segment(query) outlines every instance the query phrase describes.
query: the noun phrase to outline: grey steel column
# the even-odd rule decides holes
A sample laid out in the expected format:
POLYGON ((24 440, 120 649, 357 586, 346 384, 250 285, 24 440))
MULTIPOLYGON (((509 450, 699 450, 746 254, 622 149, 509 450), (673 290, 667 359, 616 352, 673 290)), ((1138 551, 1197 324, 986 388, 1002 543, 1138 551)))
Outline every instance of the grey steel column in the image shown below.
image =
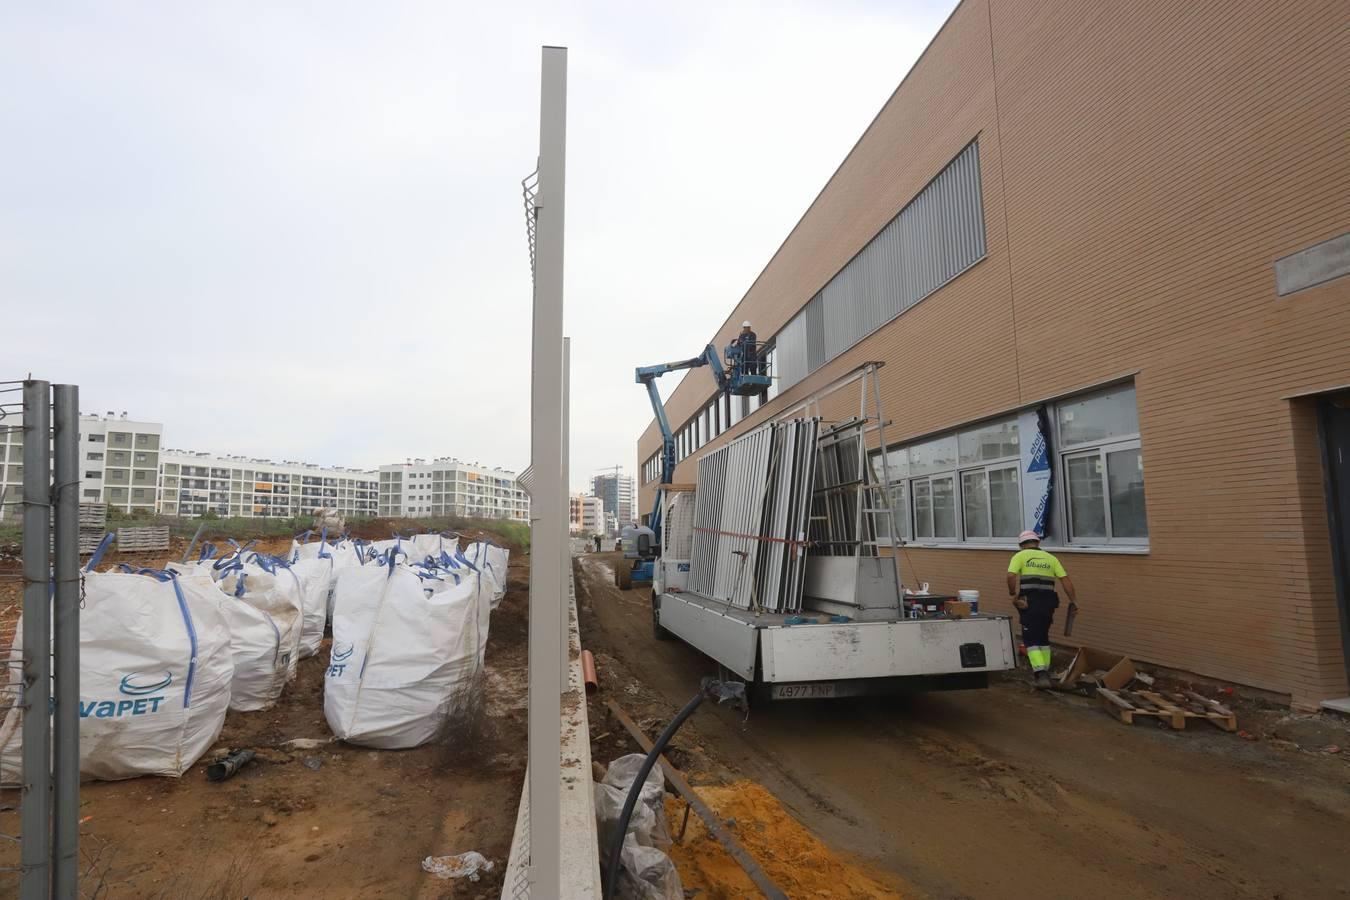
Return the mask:
POLYGON ((529 634, 528 758, 530 873, 531 896, 563 897, 560 879, 561 702, 559 630, 563 627, 561 614, 564 587, 559 578, 560 547, 565 511, 562 507, 562 389, 566 99, 567 49, 547 46, 542 50, 541 105, 538 191, 535 201, 535 282, 532 325, 531 435, 532 515, 529 634))
POLYGON ((78 544, 80 481, 78 450, 79 409, 77 385, 55 385, 53 389, 53 435, 55 522, 54 567, 56 584, 55 593, 53 663, 55 671, 54 746, 53 866, 51 888, 52 900, 76 900, 78 894, 80 746, 79 687, 80 665, 79 661, 80 565, 78 544))
POLYGON ((45 381, 24 382, 23 451, 23 527, 22 560, 24 582, 23 601, 23 690, 22 747, 23 791, 20 814, 21 832, 21 867, 20 894, 23 900, 40 900, 48 897, 51 842, 50 801, 50 662, 51 658, 50 581, 50 439, 49 384, 45 381))

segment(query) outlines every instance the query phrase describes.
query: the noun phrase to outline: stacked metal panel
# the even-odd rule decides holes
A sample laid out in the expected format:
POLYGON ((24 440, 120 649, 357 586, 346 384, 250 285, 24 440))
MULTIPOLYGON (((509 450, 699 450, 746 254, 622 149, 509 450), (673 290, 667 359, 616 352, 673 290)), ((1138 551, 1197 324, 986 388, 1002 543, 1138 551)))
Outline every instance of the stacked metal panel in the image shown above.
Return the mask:
POLYGON ((689 585, 696 594, 740 608, 793 613, 801 607, 807 532, 816 467, 816 442, 820 420, 810 418, 771 423, 706 454, 699 460, 689 585))
POLYGON ((866 512, 860 513, 859 504, 872 482, 861 451, 862 429, 866 422, 860 419, 843 423, 820 437, 818 457, 818 472, 815 487, 813 515, 809 529, 813 548, 818 555, 841 556, 876 556, 874 518, 866 512))

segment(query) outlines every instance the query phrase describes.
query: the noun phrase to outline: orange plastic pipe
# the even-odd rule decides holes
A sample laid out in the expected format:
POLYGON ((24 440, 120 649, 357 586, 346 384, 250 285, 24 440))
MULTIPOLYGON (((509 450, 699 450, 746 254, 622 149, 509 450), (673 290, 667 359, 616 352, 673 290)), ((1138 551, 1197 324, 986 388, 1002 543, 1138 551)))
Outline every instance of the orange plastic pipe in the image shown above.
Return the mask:
POLYGON ((588 650, 583 650, 581 654, 581 661, 583 680, 585 686, 585 690, 588 695, 597 692, 599 686, 595 661, 592 652, 588 650))

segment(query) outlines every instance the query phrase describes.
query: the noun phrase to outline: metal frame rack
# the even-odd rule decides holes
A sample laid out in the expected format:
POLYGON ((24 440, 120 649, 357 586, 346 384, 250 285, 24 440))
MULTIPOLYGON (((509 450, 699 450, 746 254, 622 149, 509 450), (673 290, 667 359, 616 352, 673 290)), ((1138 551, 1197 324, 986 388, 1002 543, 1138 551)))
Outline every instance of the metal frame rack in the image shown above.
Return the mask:
POLYGON ((879 484, 867 460, 868 446, 874 433, 878 447, 886 447, 886 421, 883 414, 878 373, 885 363, 875 360, 863 364, 783 412, 778 418, 806 416, 822 419, 822 401, 840 391, 858 385, 859 401, 857 416, 831 425, 821 433, 809 533, 813 556, 818 568, 822 557, 852 557, 859 567, 854 579, 842 583, 854 585, 854 594, 862 593, 859 587, 866 577, 892 595, 880 607, 874 590, 870 599, 855 597, 853 604, 841 597, 816 597, 858 607, 880 609, 903 615, 898 541, 891 517, 890 498, 884 487, 892 482, 885 453, 881 454, 882 477, 879 484), (871 560, 868 573, 861 570, 865 560, 871 560), (889 558, 879 551, 884 547, 890 549, 889 558))

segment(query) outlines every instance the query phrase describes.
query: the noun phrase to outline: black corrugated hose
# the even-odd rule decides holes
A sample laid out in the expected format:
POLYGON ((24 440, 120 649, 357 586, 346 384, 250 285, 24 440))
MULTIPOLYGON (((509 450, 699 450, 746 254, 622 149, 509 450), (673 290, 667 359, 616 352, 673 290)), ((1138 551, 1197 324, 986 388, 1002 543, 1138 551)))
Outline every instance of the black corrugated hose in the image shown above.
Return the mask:
POLYGON ((711 696, 720 703, 725 701, 744 702, 744 685, 737 683, 728 684, 706 677, 702 683, 700 689, 670 722, 654 743, 628 792, 608 856, 608 862, 604 887, 604 900, 613 900, 617 887, 621 853, 629 822, 643 787, 651 770, 669 742, 677 731, 707 697, 711 696))

